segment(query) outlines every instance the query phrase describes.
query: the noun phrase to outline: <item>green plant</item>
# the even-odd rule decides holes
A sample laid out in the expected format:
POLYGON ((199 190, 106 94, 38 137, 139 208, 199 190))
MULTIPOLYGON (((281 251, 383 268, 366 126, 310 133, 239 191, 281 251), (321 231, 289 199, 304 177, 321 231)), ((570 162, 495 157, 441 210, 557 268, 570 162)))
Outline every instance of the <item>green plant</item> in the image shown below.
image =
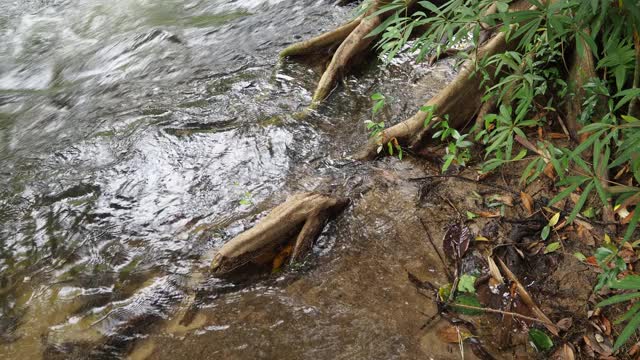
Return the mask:
MULTIPOLYGON (((633 41, 640 28, 640 7, 635 0, 621 0, 613 3, 606 0, 567 0, 551 2, 528 0, 533 7, 526 10, 511 11, 509 1, 479 0, 450 0, 439 6, 427 1, 419 1, 420 10, 408 13, 405 0, 392 0, 377 11, 394 13, 370 34, 382 36, 377 45, 382 59, 387 62, 405 48, 417 53, 417 60, 422 61, 429 54, 439 55, 449 48, 470 46, 458 56, 467 60, 481 45, 481 31, 494 28, 516 43, 514 49, 477 60, 475 74, 483 79, 484 102, 494 101, 498 112, 487 114, 475 139, 486 146, 482 172, 490 172, 509 162, 525 160, 529 163, 522 175, 522 182, 532 182, 551 166, 557 177, 557 186, 562 190, 551 200, 550 206, 577 192, 581 195, 567 218, 569 223, 579 216, 592 194, 604 205, 625 209, 630 214, 624 240, 630 240, 640 219, 640 156, 636 150, 640 144, 640 121, 632 106, 640 95, 637 44, 633 41), (534 128, 547 124, 562 122, 564 107, 581 91, 584 95, 577 126, 585 139, 575 149, 546 140, 532 141, 529 135, 534 128), (595 64, 593 71, 594 77, 576 85, 567 81, 568 66, 567 55, 573 47, 578 53, 593 56, 595 64), (609 179, 609 173, 625 175, 624 181, 609 179), (494 3, 498 11, 486 12, 494 3)), ((449 145, 444 170, 454 161, 466 162, 466 152, 449 145)), ((444 114, 439 114, 437 120, 444 124, 437 127, 441 136, 447 137, 449 131, 444 114)), ((429 112, 425 126, 432 121, 436 109, 421 109, 429 112)))
POLYGON ((612 281, 609 286, 611 289, 622 290, 631 290, 635 292, 618 294, 610 297, 597 304, 598 307, 602 307, 629 301, 631 305, 626 313, 622 316, 614 321, 615 324, 619 324, 627 322, 627 324, 617 338, 612 351, 615 351, 621 347, 636 331, 640 326, 640 302, 632 302, 640 297, 640 276, 636 275, 629 275, 620 280, 612 281))
POLYGON ((247 191, 242 194, 242 198, 239 200, 239 204, 242 205, 249 205, 253 204, 252 196, 251 192, 247 191))
MULTIPOLYGON (((385 125, 384 121, 375 121, 376 114, 386 105, 386 97, 380 93, 375 93, 370 97, 374 102, 372 109, 372 118, 365 121, 365 125, 369 133, 369 137, 374 138, 378 141, 378 145, 377 152, 380 153, 384 148, 384 133, 385 125)), ((396 153, 399 159, 402 160, 403 156, 403 150, 396 138, 391 138, 386 143, 387 152, 392 156, 396 153)))
POLYGON ((439 138, 442 142, 450 138, 454 141, 449 141, 446 149, 446 153, 443 158, 444 162, 442 168, 442 172, 446 171, 454 161, 461 166, 465 166, 467 162, 471 159, 471 154, 469 149, 473 144, 472 142, 465 139, 470 135, 468 134, 461 135, 456 129, 450 127, 445 115, 445 119, 437 123, 434 128, 438 130, 433 134, 433 138, 439 138))
POLYGON ((603 246, 598 248, 594 254, 595 259, 602 271, 598 276, 598 280, 594 290, 598 291, 607 286, 611 287, 613 282, 615 282, 619 274, 626 270, 626 264, 622 258, 618 254, 618 248, 610 244, 606 244, 603 246))

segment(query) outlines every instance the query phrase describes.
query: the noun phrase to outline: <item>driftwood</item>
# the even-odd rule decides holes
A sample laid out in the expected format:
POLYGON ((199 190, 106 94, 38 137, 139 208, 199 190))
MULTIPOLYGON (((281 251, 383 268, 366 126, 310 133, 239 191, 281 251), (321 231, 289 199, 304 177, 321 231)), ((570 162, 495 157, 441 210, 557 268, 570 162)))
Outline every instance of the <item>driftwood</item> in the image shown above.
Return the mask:
POLYGON ((326 221, 341 212, 350 201, 345 198, 338 198, 320 194, 304 192, 293 195, 283 203, 276 207, 253 227, 237 236, 222 246, 214 257, 211 267, 214 275, 223 275, 259 258, 269 257, 274 258, 277 254, 277 249, 287 243, 295 236, 295 244, 289 262, 295 262, 312 244, 323 228, 326 221))

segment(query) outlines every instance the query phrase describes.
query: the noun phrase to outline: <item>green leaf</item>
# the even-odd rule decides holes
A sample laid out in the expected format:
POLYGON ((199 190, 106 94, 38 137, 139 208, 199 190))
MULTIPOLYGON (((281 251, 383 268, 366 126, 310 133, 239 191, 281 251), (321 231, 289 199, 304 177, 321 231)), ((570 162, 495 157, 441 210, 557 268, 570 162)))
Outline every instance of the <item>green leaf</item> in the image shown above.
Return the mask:
POLYGON ((469 211, 466 211, 466 216, 468 220, 471 220, 477 217, 478 215, 475 214, 469 211))
POLYGON ((630 293, 615 295, 608 298, 607 299, 600 302, 595 306, 600 307, 602 307, 626 301, 640 297, 640 292, 636 292, 634 293, 630 293))
POLYGON ((549 205, 552 205, 567 197, 568 196, 580 186, 584 181, 588 180, 588 178, 584 177, 581 181, 577 181, 572 183, 565 189, 556 195, 553 199, 549 201, 549 205))
POLYGON ((558 242, 553 242, 546 246, 544 253, 545 254, 551 253, 557 251, 560 247, 561 244, 558 242))
POLYGON ((546 240, 548 237, 550 233, 551 228, 548 225, 544 227, 541 233, 541 238, 544 240, 546 240))
POLYGON ((595 180, 592 180, 587 186, 584 190, 578 201, 571 212, 568 218, 568 222, 571 223, 579 213, 586 201, 590 192, 591 192, 595 185, 595 180))
POLYGON ((614 289, 631 290, 640 290, 640 275, 628 275, 622 279, 614 282, 609 286, 614 289))
POLYGON ((582 262, 586 260, 586 256, 580 252, 577 252, 573 254, 575 258, 582 262))
POLYGON ((553 346, 553 342, 549 336, 542 330, 534 328, 529 329, 529 339, 534 346, 538 351, 545 351, 551 349, 553 346))
POLYGON ((460 307, 456 307, 455 304, 459 304, 481 308, 482 306, 478 299, 475 295, 469 294, 461 294, 456 297, 452 306, 452 310, 458 313, 466 315, 480 315, 485 312, 481 310, 471 309, 460 307))
POLYGON ((458 287, 458 291, 463 292, 471 293, 475 293, 476 291, 474 285, 477 278, 475 276, 468 274, 464 274, 459 278, 458 287))
POLYGON ((640 311, 640 302, 636 302, 624 315, 614 321, 614 325, 615 323, 617 325, 630 319, 640 311))
POLYGON ((617 350, 632 336, 640 325, 640 316, 636 315, 631 320, 627 325, 622 331, 614 344, 613 351, 617 350))
POLYGON ((375 101, 382 100, 386 99, 385 98, 381 93, 375 93, 371 95, 371 99, 375 101))
POLYGON ((627 229, 625 233, 624 238, 625 241, 629 241, 640 219, 640 207, 636 206, 636 208, 632 217, 628 225, 627 229))

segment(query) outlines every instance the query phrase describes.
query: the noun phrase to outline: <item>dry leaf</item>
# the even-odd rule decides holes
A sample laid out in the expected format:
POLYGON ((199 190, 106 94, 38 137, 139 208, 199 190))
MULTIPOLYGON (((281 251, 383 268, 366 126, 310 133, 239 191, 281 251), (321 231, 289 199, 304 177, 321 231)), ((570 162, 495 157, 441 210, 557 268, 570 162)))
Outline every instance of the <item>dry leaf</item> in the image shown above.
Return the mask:
POLYGON ((564 344, 564 345, 560 347, 556 350, 552 356, 552 359, 557 360, 574 360, 575 358, 574 352, 572 348, 568 344, 564 344))
POLYGON ((458 224, 452 224, 447 230, 444 236, 443 243, 443 251, 449 258, 458 260, 462 258, 468 249, 470 243, 473 238, 471 234, 471 230, 466 226, 458 224))
POLYGON ((287 257, 289 257, 293 251, 293 245, 289 244, 277 254, 272 263, 272 272, 274 272, 280 269, 284 263, 287 257))
POLYGON ((550 179, 555 179, 555 172, 552 164, 550 163, 548 163, 545 167, 543 171, 544 174, 550 179))
POLYGON ((621 224, 623 224, 624 225, 629 223, 631 220, 635 212, 635 208, 632 212, 628 213, 628 215, 623 218, 622 217, 621 224))
POLYGON ((491 256, 487 257, 487 258, 489 269, 489 271, 492 277, 493 278, 501 284, 502 284, 504 283, 504 279, 497 265, 491 256))
POLYGON ((534 208, 534 202, 532 197, 528 194, 524 192, 520 192, 520 197, 524 207, 528 211, 529 215, 533 214, 534 208))
POLYGON ((568 138, 566 134, 562 133, 557 133, 553 132, 555 133, 550 133, 549 136, 552 139, 564 139, 568 138))
POLYGON ((566 331, 571 327, 573 322, 572 318, 564 318, 560 320, 559 320, 556 325, 558 326, 558 328, 564 331, 566 331))
POLYGON ((493 218, 500 217, 500 213, 499 211, 493 212, 485 211, 481 211, 476 214, 479 216, 485 218, 493 218))
POLYGON ((501 203, 508 206, 513 206, 513 197, 509 195, 501 195, 498 194, 491 196, 491 200, 493 200, 501 203))
POLYGON ((447 325, 437 330, 437 335, 440 340, 446 343, 458 343, 467 339, 474 336, 470 332, 463 328, 447 325))

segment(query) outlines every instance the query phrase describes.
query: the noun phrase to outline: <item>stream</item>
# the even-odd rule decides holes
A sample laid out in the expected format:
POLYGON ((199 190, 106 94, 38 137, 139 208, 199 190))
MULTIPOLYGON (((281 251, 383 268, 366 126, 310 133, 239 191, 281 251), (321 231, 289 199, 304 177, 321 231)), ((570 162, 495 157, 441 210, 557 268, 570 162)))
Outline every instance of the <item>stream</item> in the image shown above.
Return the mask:
POLYGON ((445 279, 430 266, 438 262, 424 241, 424 233, 413 211, 419 188, 402 180, 434 170, 413 161, 390 158, 371 164, 356 163, 347 156, 368 138, 363 122, 371 117, 371 93, 382 92, 390 99, 380 118, 393 124, 412 114, 422 101, 443 86, 454 74, 448 61, 433 67, 412 64, 404 55, 385 68, 372 61, 345 78, 324 106, 303 119, 294 116, 309 104, 319 73, 305 64, 278 60, 278 52, 287 45, 330 29, 354 16, 355 7, 334 7, 329 0, 11 0, 0 3, 0 359, 83 359, 87 358, 176 359, 212 358, 235 359, 325 359, 460 358, 454 350, 420 329, 426 313, 436 311, 432 302, 416 293, 406 276, 407 268, 426 270, 434 280, 445 279), (305 190, 336 190, 355 196, 349 209, 327 227, 302 265, 273 274, 258 274, 243 283, 208 278, 205 271, 214 250, 255 223, 261 213, 283 201, 289 194, 305 190))

